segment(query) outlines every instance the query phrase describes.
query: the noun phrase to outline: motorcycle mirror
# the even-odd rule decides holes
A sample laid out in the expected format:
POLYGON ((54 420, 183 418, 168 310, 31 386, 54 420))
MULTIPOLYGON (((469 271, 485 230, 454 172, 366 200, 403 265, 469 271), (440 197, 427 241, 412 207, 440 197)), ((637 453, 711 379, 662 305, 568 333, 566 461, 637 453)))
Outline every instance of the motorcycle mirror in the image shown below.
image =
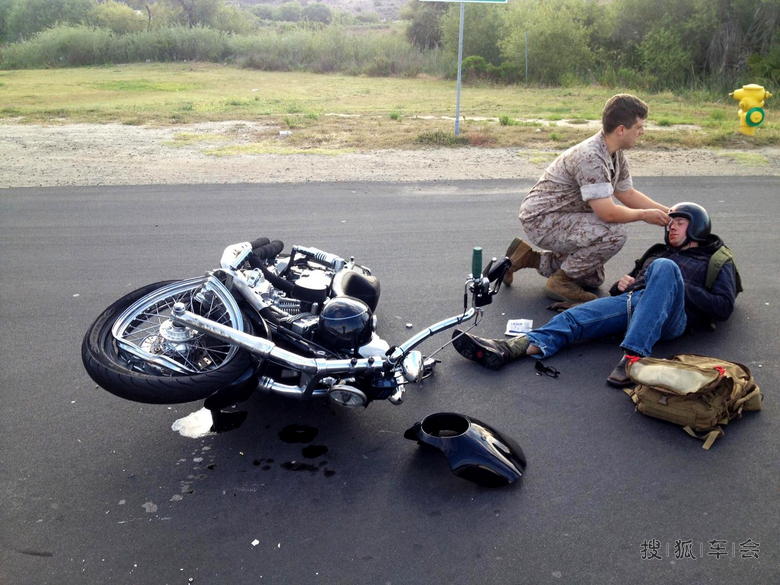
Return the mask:
POLYGON ((420 351, 412 351, 407 354, 402 363, 402 368, 403 374, 406 380, 411 383, 416 383, 422 378, 424 366, 422 355, 420 351))

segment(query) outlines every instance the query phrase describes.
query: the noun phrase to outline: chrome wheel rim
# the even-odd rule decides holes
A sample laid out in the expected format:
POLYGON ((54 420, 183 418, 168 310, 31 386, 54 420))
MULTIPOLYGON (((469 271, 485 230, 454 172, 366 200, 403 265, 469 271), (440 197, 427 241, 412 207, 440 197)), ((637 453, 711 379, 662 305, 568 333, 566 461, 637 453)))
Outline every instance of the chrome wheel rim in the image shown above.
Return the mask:
POLYGON ((151 367, 156 375, 171 375, 196 374, 215 370, 230 361, 237 352, 238 348, 188 328, 175 325, 170 318, 174 303, 181 302, 186 306, 186 310, 243 332, 243 319, 239 308, 231 294, 217 278, 212 275, 173 283, 154 291, 135 302, 118 317, 111 330, 121 356, 129 368, 147 372, 151 367))

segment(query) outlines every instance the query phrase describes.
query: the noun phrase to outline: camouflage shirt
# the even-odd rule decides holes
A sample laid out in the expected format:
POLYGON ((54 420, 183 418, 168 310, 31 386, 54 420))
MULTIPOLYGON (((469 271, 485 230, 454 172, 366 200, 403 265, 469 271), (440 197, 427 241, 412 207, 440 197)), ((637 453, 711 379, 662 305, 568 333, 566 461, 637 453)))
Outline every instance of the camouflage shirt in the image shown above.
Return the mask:
POLYGON ((602 131, 562 153, 549 165, 540 179, 525 198, 520 209, 520 220, 526 221, 554 212, 572 213, 593 212, 587 202, 596 199, 611 197, 615 191, 626 191, 632 188, 632 181, 627 160, 622 150, 618 150, 611 157, 602 131))

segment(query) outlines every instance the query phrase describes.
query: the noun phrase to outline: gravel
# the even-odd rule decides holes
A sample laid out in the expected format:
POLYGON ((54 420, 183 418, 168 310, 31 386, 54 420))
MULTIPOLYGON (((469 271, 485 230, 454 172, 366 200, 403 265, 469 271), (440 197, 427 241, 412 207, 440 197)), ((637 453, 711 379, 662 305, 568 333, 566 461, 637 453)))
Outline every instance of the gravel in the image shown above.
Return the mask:
MULTIPOLYGON (((204 152, 210 148, 250 143, 257 134, 269 130, 256 122, 233 121, 158 127, 105 124, 35 125, 7 123, 0 126, 0 187, 22 187, 174 184, 283 183, 366 181, 400 182, 477 179, 537 179, 555 153, 521 148, 430 148, 414 150, 388 150, 337 155, 279 154, 216 156, 204 152), (211 135, 214 140, 200 140, 178 147, 170 146, 180 133, 211 135)), ((780 175, 780 148, 757 148, 738 152, 698 149, 649 150, 639 147, 629 154, 633 176, 707 176, 780 175)), ((279 146, 287 146, 286 139, 279 137, 279 146)))

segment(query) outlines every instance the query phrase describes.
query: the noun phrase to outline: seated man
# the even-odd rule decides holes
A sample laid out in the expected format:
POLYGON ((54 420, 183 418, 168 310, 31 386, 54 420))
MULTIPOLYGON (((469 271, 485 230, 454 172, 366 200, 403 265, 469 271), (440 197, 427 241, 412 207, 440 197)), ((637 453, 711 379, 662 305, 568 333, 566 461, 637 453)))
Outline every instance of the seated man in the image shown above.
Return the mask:
POLYGON ((680 203, 671 208, 669 214, 672 219, 665 232, 665 244, 654 245, 636 265, 633 271, 614 284, 610 292, 613 296, 596 299, 576 306, 556 316, 545 325, 524 335, 506 340, 480 338, 457 330, 453 334, 453 345, 461 355, 491 369, 498 369, 510 361, 528 355, 544 358, 551 356, 564 346, 577 340, 626 333, 621 345, 624 355, 608 378, 610 384, 621 387, 632 384, 626 375, 625 364, 631 356, 649 356, 658 339, 672 339, 682 335, 686 328, 698 323, 709 324, 714 320, 726 320, 732 313, 736 296, 741 289, 739 276, 730 253, 719 237, 711 233, 711 222, 705 208, 693 203, 680 203), (710 263, 721 267, 713 283, 707 282, 710 263), (716 263, 709 262, 717 252, 716 263))

